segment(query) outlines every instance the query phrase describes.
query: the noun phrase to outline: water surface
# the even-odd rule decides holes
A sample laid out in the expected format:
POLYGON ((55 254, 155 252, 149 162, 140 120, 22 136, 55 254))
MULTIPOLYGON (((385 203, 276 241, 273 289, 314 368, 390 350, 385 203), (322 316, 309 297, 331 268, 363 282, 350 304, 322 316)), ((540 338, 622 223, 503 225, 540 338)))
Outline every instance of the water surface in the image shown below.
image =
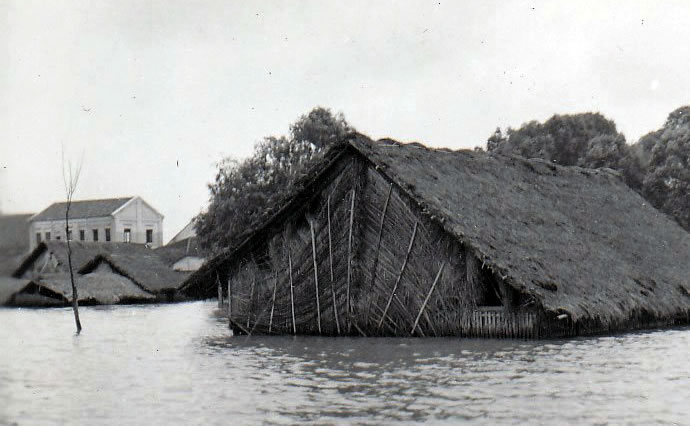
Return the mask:
POLYGON ((462 421, 489 424, 520 423, 575 423, 690 424, 690 327, 622 335, 552 341, 535 341, 436 338, 420 339, 282 337, 232 337, 224 321, 216 317, 214 301, 180 304, 81 308, 83 331, 78 337, 73 334, 73 318, 70 309, 0 309, 0 424, 80 423, 85 424, 322 424, 455 423, 462 421))

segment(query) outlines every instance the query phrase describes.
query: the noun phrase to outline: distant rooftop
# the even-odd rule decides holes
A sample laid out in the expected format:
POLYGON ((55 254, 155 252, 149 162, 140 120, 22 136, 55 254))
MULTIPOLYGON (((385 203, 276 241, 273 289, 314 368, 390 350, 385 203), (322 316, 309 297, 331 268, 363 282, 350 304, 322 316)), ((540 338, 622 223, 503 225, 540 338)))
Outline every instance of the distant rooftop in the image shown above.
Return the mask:
MULTIPOLYGON (((110 216, 111 214, 133 198, 131 197, 105 199, 72 201, 70 209, 70 219, 78 219, 110 216)), ((67 202, 54 203, 44 210, 39 213, 30 220, 35 221, 63 220, 65 217, 67 202)))

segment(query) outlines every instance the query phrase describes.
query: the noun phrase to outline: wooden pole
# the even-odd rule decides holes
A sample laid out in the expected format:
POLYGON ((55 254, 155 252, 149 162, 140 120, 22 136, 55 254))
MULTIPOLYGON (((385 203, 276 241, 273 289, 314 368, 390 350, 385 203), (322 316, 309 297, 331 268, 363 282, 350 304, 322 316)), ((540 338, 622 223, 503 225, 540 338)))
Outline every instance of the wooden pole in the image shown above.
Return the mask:
MULTIPOLYGON (((352 189, 351 204, 350 217, 349 224, 348 247, 347 270, 346 298, 347 313, 346 317, 350 318, 352 311, 350 296, 350 290, 352 275, 352 238, 354 217, 355 197, 355 189, 352 189)), ((348 334, 350 331, 351 321, 348 319, 348 334)))
POLYGON ((329 194, 327 201, 328 231, 329 255, 329 263, 330 271, 331 289, 332 297, 333 309, 336 325, 338 336, 341 332, 340 329, 338 313, 337 308, 337 304, 335 288, 333 266, 332 244, 331 225, 330 202, 331 198, 329 194))
POLYGON ((418 222, 415 222, 414 228, 402 266, 398 275, 395 283, 381 317, 377 326, 378 331, 381 327, 392 302, 393 298, 401 280, 403 274, 406 268, 413 245, 417 232, 418 226, 418 222))
POLYGON ((255 275, 253 273, 252 280, 252 281, 250 289, 250 294, 248 304, 249 302, 247 320, 246 328, 249 329, 250 327, 251 310, 252 306, 253 296, 256 279, 255 275))
POLYGON ((219 309, 222 308, 223 302, 223 297, 222 286, 219 277, 218 273, 216 272, 217 283, 218 301, 218 307, 219 309))
POLYGON ((293 281, 292 272, 292 268, 291 255, 288 251, 289 269, 290 292, 291 304, 291 312, 292 318, 293 334, 297 335, 296 334, 296 322, 295 318, 294 299, 293 281))
POLYGON ((386 199, 384 203, 380 220, 377 241, 374 260, 372 269, 371 288, 375 283, 376 273, 379 259, 379 255, 381 244, 383 228, 387 211, 388 206, 392 191, 393 186, 392 182, 389 186, 389 188, 386 199))
POLYGON ((311 236, 312 248, 313 259, 314 275, 315 283, 316 299, 317 319, 317 323, 319 334, 321 334, 321 326, 320 307, 319 294, 318 271, 316 253, 315 239, 315 235, 313 223, 313 219, 309 221, 310 225, 311 236))
POLYGON ((230 277, 228 277, 228 285, 227 283, 228 289, 228 307, 227 311, 228 315, 228 318, 231 318, 232 314, 232 286, 230 277))
POLYGON ((270 335, 272 328, 272 324, 273 320, 275 303, 277 286, 278 277, 277 276, 277 270, 275 273, 274 281, 274 285, 273 292, 271 309, 270 316, 268 332, 270 335))
POLYGON ((411 335, 414 335, 415 330, 417 327, 420 318, 432 294, 445 266, 445 262, 443 262, 439 270, 429 291, 425 299, 415 320, 413 327, 410 332, 411 335))

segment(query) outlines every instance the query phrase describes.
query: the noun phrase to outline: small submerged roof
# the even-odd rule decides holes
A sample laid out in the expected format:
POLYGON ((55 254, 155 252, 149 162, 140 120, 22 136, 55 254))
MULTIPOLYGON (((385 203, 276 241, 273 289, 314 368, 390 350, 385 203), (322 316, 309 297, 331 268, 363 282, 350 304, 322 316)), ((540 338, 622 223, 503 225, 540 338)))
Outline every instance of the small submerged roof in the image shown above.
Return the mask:
MULTIPOLYGON (((72 252, 72 263, 74 270, 80 273, 88 273, 94 270, 101 260, 106 260, 117 271, 150 291, 158 291, 177 288, 187 277, 188 273, 174 271, 155 250, 149 248, 141 244, 106 242, 94 242, 70 241, 72 252)), ((32 253, 28 255, 12 276, 21 277, 40 257, 46 251, 50 251, 66 272, 68 263, 67 243, 63 241, 44 241, 36 247, 32 253)))
POLYGON ((155 293, 164 291, 175 290, 188 278, 189 273, 176 271, 166 264, 162 258, 151 249, 144 250, 120 251, 100 254, 93 258, 79 269, 80 273, 87 274, 94 270, 103 262, 107 263, 115 271, 129 278, 145 289, 155 293))
MULTIPOLYGON (((107 217, 135 197, 130 197, 90 200, 86 200, 72 201, 70 208, 70 219, 76 219, 102 217, 107 217)), ((47 208, 31 218, 31 221, 64 220, 67 207, 67 202, 57 202, 52 204, 47 208)))
POLYGON ((209 278, 211 270, 233 256, 261 230, 286 217, 286 212, 300 206, 299 196, 317 183, 323 172, 347 153, 354 153, 363 157, 412 199, 429 218, 472 250, 496 275, 514 288, 532 295, 549 311, 569 313, 574 320, 585 317, 608 322, 624 320, 634 313, 646 312, 662 316, 690 311, 690 235, 669 217, 655 209, 642 197, 625 185, 616 172, 606 169, 596 170, 558 166, 542 161, 463 150, 432 149, 416 143, 404 144, 389 140, 375 142, 362 135, 354 134, 345 142, 329 150, 324 157, 278 206, 258 221, 257 225, 237 238, 241 242, 210 261, 192 276, 185 287, 209 278))
MULTIPOLYGON (((87 301, 94 301, 100 304, 115 304, 125 301, 147 301, 154 300, 155 296, 148 292, 142 289, 128 278, 118 274, 110 273, 94 273, 90 274, 82 275, 75 274, 75 280, 78 292, 78 298, 80 302, 87 301)), ((55 293, 63 296, 67 302, 72 302, 72 293, 71 280, 69 274, 62 273, 58 274, 48 274, 43 276, 38 280, 34 281, 36 285, 48 288, 55 293)))

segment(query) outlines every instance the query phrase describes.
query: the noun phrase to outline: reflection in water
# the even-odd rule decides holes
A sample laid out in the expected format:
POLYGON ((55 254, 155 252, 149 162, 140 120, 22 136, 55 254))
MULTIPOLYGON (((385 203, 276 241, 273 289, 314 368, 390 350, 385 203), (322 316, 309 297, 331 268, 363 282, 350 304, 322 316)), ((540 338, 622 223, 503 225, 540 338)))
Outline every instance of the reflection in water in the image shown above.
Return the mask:
POLYGON ((688 360, 690 332, 688 328, 616 336, 535 342, 445 338, 427 339, 345 338, 231 336, 224 322, 215 316, 214 302, 176 305, 84 308, 82 314, 85 329, 80 337, 74 337, 69 309, 0 311, 0 422, 25 424, 55 422, 130 424, 362 423, 367 424, 428 421, 439 423, 465 420, 483 423, 686 423, 690 416, 690 364, 688 360))

